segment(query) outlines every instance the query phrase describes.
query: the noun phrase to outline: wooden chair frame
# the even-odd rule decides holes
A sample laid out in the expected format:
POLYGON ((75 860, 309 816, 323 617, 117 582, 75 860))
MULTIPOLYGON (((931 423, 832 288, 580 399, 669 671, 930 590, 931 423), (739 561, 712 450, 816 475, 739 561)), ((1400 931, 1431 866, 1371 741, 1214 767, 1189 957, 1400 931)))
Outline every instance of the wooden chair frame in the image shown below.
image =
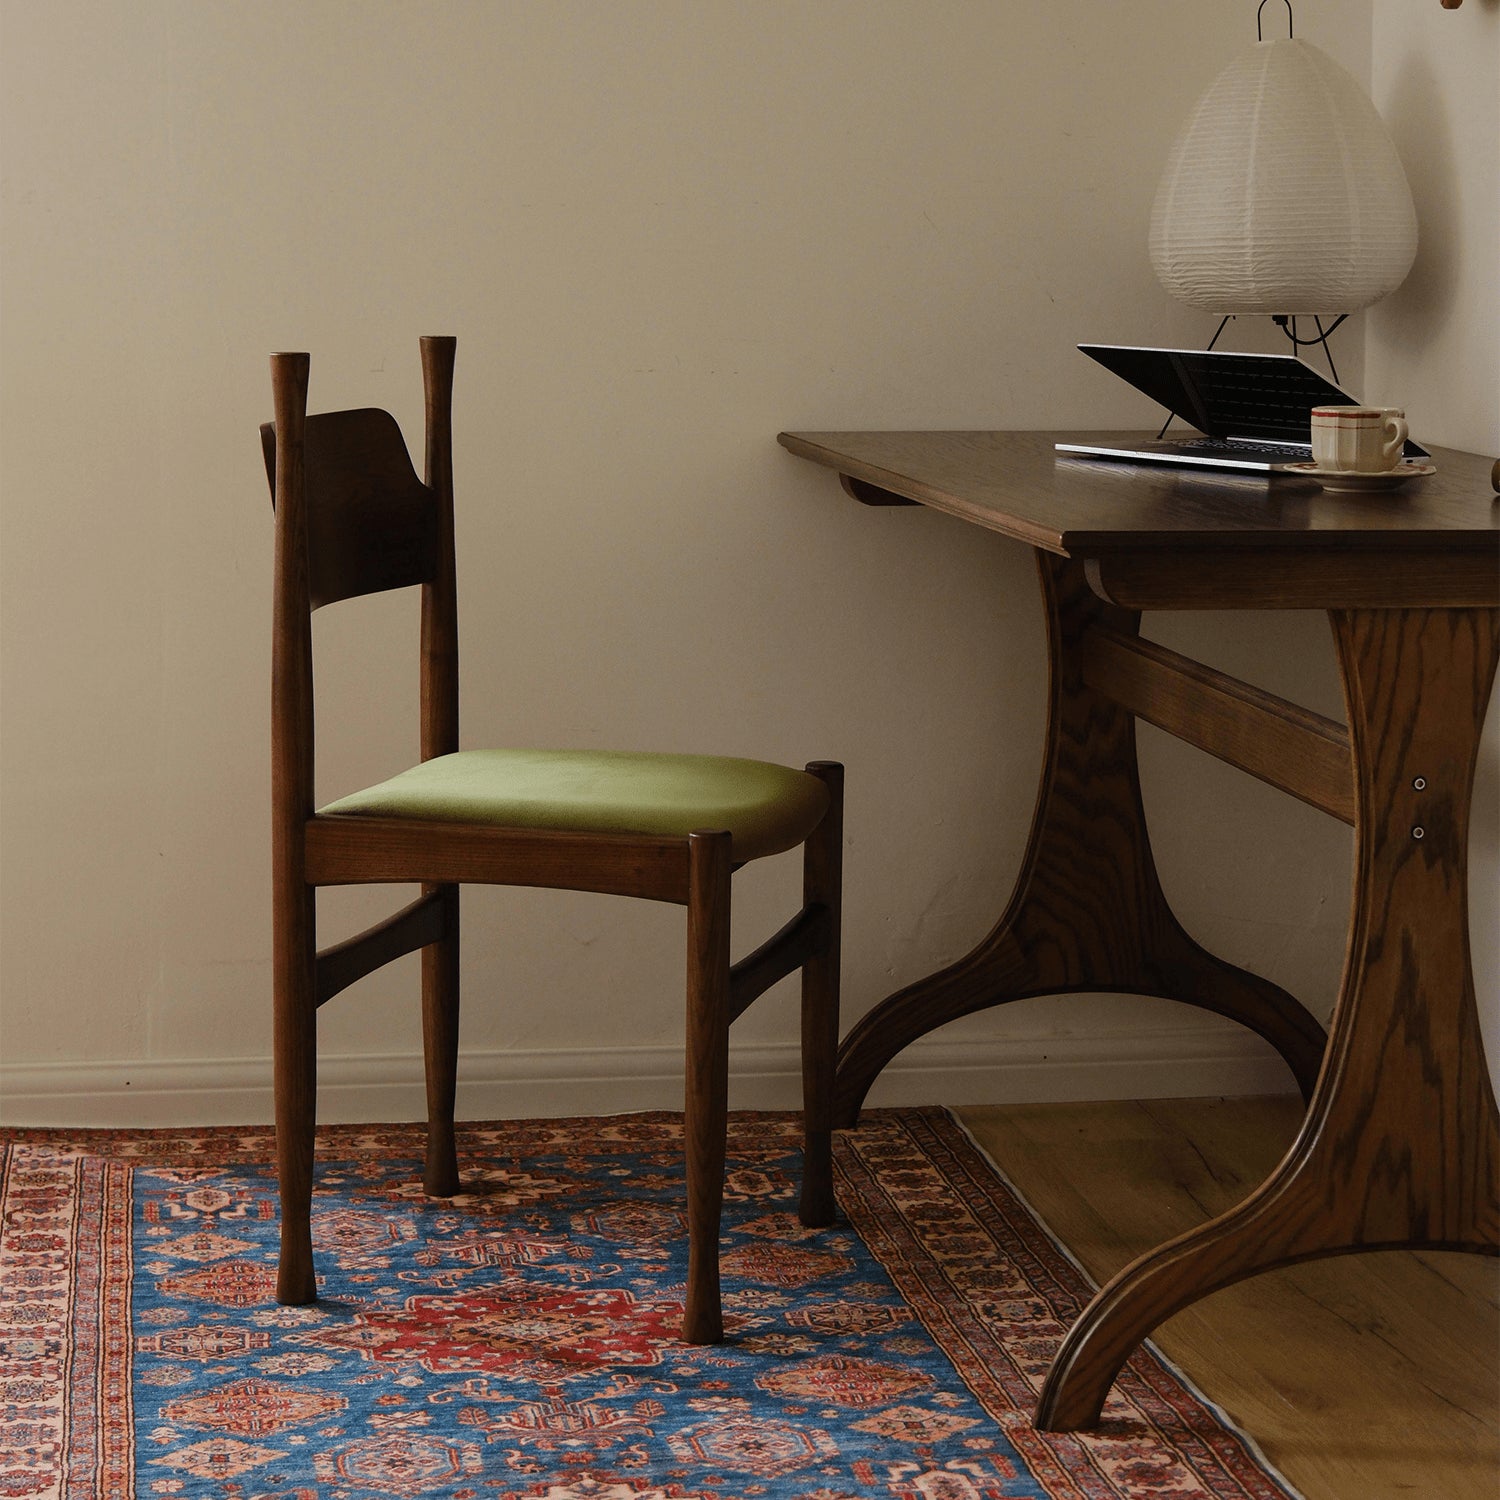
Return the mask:
POLYGON ((676 903, 687 908, 687 991, 685 1131, 689 1265, 683 1337, 694 1344, 722 1339, 717 1247, 726 1152, 729 1025, 760 995, 794 970, 801 969, 805 1155, 799 1218, 809 1227, 832 1223, 835 1211, 831 1162, 833 1074, 838 1037, 842 857, 842 767, 827 761, 807 766, 829 790, 829 810, 804 843, 804 905, 782 930, 737 964, 729 961, 732 835, 712 828, 680 837, 562 832, 383 817, 315 813, 311 611, 323 603, 410 583, 421 586, 421 759, 459 749, 457 628, 451 429, 455 339, 421 339, 426 415, 425 486, 432 499, 422 545, 399 544, 349 565, 328 556, 311 561, 305 457, 309 355, 279 352, 271 360, 276 420, 262 429, 275 506, 272 747, 275 1111, 282 1222, 277 1298, 298 1305, 316 1300, 310 1219, 314 1156, 317 1008, 350 984, 406 952, 422 951, 422 1011, 428 1118, 424 1189, 437 1197, 459 1192, 454 1126, 459 1007, 459 885, 468 882, 585 890, 676 903), (316 948, 316 891, 321 885, 419 882, 420 898, 360 935, 320 952, 316 948))

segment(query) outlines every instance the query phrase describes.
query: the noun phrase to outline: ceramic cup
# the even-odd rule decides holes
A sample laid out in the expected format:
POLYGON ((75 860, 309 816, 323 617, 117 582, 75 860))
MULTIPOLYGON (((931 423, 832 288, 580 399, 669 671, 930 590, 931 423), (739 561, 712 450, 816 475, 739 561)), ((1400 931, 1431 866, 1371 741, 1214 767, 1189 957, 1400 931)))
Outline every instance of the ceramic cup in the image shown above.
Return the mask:
POLYGON ((1327 406, 1313 409, 1311 415, 1311 445, 1313 462, 1320 468, 1333 471, 1369 473, 1389 472, 1401 462, 1409 429, 1401 409, 1348 406, 1327 406))

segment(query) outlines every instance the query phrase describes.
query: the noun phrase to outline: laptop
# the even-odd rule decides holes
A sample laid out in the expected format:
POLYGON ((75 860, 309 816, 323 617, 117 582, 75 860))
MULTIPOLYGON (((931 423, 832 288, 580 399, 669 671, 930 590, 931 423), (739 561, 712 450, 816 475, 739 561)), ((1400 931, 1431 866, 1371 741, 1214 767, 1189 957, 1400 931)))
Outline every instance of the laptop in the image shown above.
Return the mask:
MULTIPOLYGON (((1125 437, 1117 444, 1059 442, 1054 446, 1061 452, 1152 462, 1257 472, 1275 472, 1311 462, 1310 411, 1315 406, 1361 404, 1295 355, 1169 349, 1083 344, 1079 349, 1196 429, 1201 436, 1157 439, 1125 437)), ((1427 451, 1409 440, 1405 447, 1405 458, 1426 459, 1427 451)))

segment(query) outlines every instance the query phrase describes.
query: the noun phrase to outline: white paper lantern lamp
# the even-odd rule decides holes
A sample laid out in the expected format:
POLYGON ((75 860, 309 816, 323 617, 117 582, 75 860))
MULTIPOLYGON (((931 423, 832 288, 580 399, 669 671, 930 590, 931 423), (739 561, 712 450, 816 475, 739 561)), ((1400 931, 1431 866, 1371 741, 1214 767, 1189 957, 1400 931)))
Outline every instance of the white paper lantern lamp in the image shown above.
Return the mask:
POLYGON ((1400 286, 1416 256, 1417 224, 1411 193, 1394 143, 1370 100, 1353 77, 1305 40, 1261 41, 1221 73, 1193 110, 1171 151, 1153 206, 1149 249, 1156 275, 1169 292, 1189 304, 1218 314, 1341 315, 1369 305, 1400 286))

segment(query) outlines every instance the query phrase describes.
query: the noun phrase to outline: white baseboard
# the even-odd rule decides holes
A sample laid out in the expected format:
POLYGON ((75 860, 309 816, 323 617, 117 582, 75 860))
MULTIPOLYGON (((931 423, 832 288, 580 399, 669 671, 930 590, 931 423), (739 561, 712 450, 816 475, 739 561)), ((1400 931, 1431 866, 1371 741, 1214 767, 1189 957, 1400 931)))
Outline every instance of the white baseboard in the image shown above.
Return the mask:
MULTIPOLYGON (((973 1104, 1098 1099, 1239 1096, 1291 1092, 1289 1070, 1262 1041, 1241 1032, 1183 1029, 1087 1037, 966 1040, 921 1039, 902 1052, 879 1077, 867 1101, 870 1105, 973 1104)), ((273 1119, 270 1058, 0 1065, 0 1126, 126 1127, 268 1123, 273 1119)), ((630 1048, 465 1052, 459 1066, 458 1111, 461 1118, 486 1119, 587 1115, 682 1107, 681 1049, 659 1047, 630 1048)), ((404 1055, 323 1056, 319 1062, 318 1114, 327 1123, 419 1119, 425 1117, 422 1058, 404 1055)), ((795 1044, 731 1047, 731 1107, 792 1109, 800 1104, 800 1067, 795 1044)))

